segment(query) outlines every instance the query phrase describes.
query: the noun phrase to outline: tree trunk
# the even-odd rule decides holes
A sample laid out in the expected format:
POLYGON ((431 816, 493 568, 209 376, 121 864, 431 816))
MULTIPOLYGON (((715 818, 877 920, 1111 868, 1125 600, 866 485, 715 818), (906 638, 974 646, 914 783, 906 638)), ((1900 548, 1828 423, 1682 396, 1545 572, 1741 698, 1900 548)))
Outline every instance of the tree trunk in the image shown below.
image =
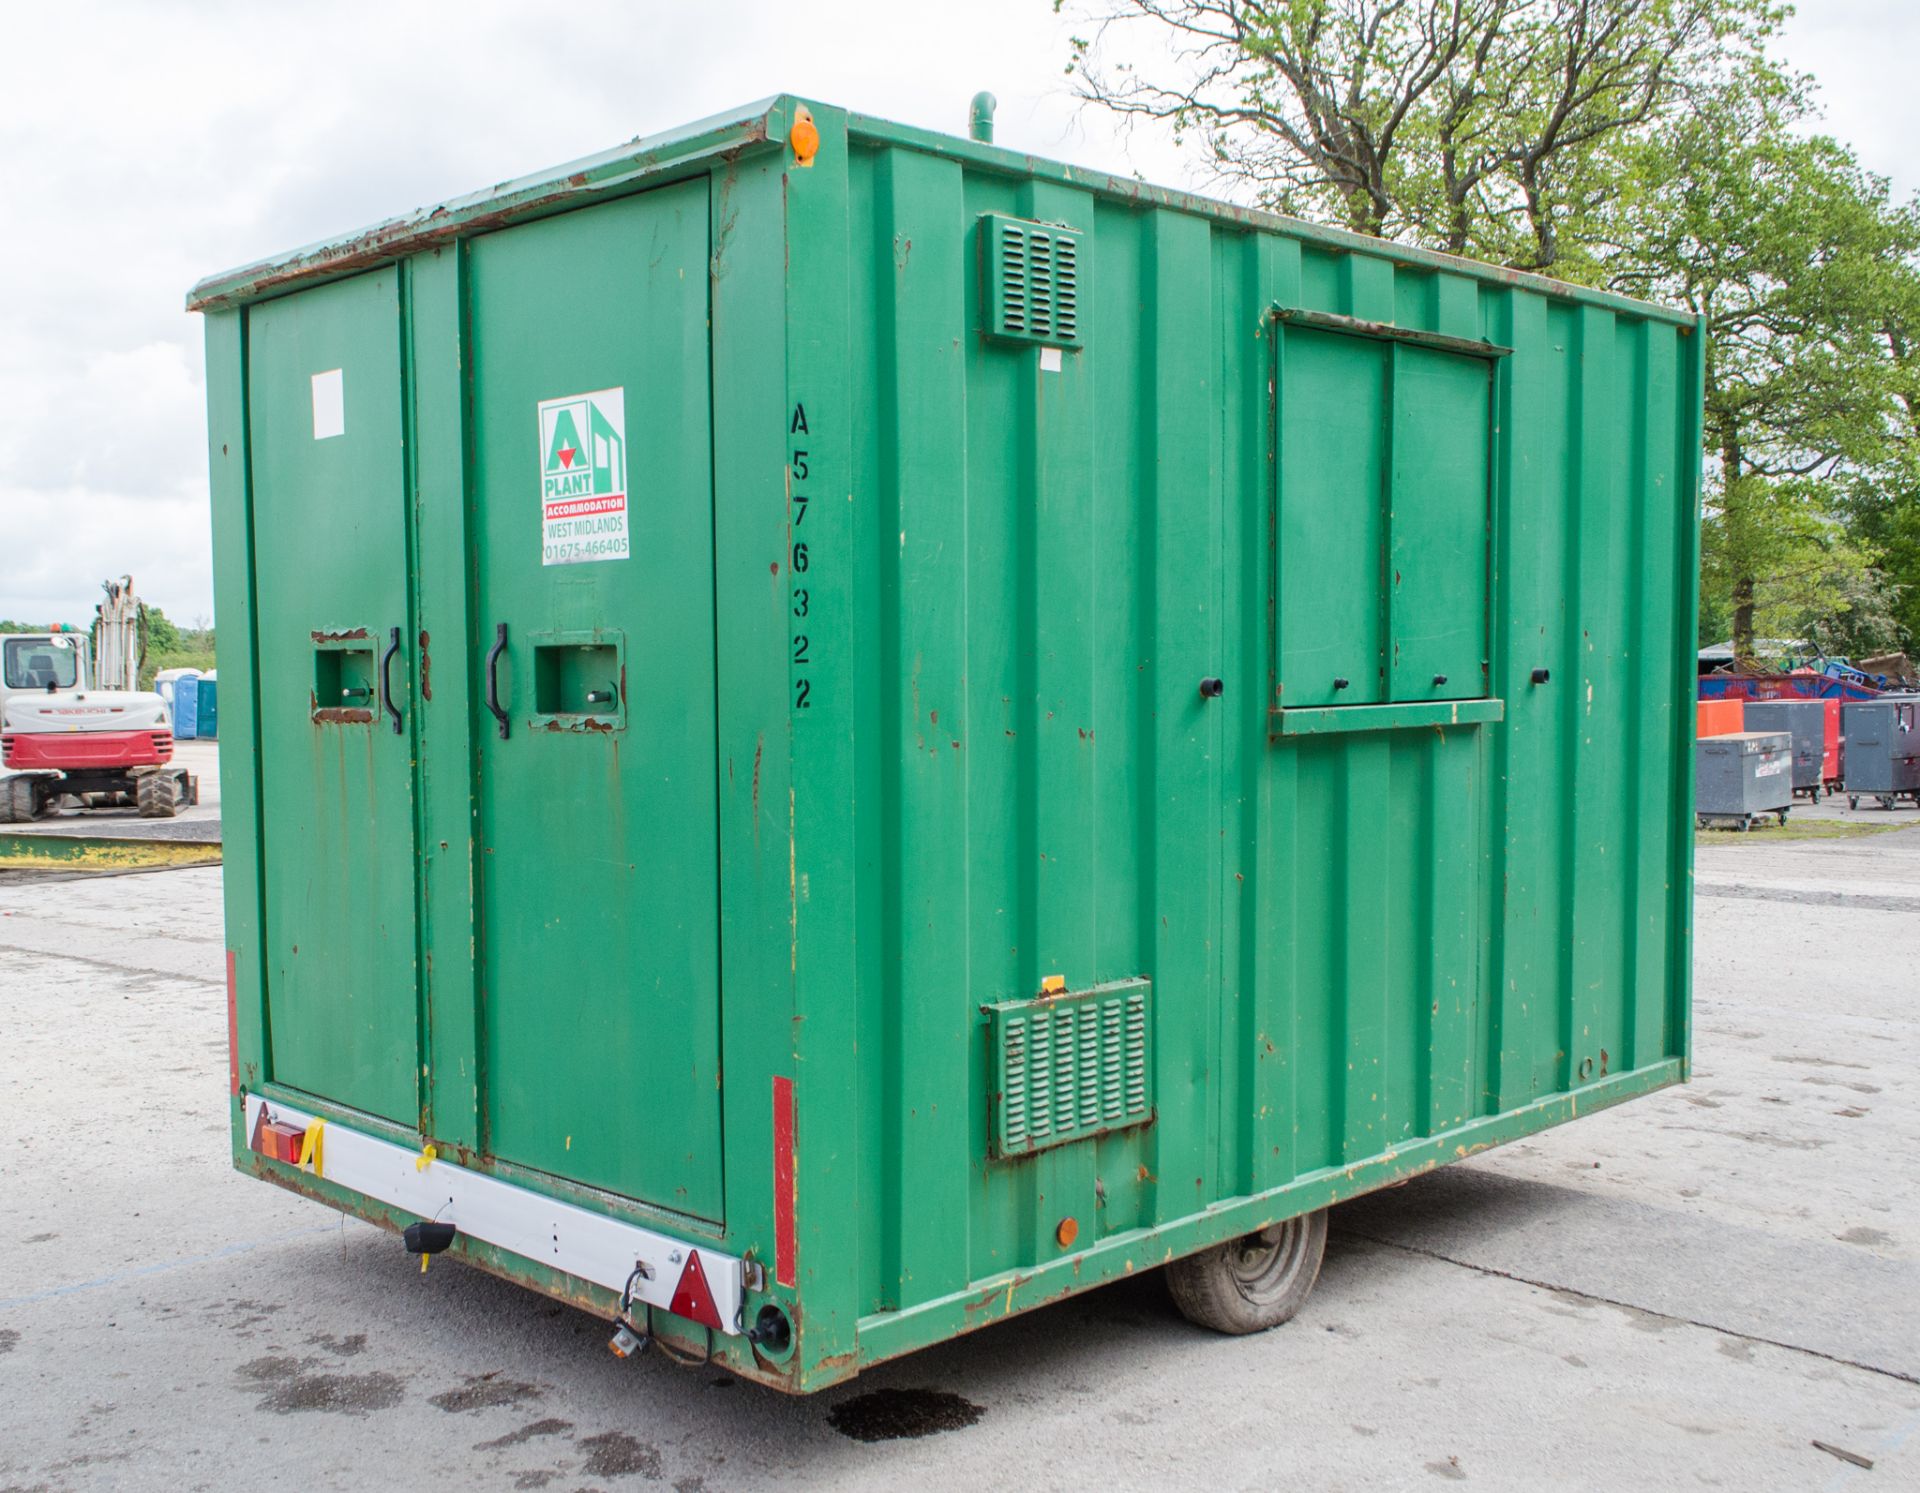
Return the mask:
POLYGON ((1731 576, 1732 646, 1735 669, 1745 669, 1755 654, 1756 583, 1753 571, 1752 536, 1748 528, 1746 506, 1749 500, 1742 472, 1743 455, 1737 432, 1730 417, 1722 426, 1721 451, 1726 557, 1731 576))
POLYGON ((1755 585, 1752 575, 1741 574, 1735 577, 1732 588, 1733 651, 1736 669, 1745 669, 1755 655, 1754 645, 1755 585))

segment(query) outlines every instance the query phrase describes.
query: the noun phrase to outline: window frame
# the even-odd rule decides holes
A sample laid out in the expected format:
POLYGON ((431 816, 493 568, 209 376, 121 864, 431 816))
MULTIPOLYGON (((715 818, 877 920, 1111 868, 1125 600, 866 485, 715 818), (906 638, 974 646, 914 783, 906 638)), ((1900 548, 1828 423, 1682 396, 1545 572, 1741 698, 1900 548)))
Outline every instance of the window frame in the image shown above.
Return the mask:
POLYGON ((70 690, 78 688, 81 675, 81 666, 77 643, 69 643, 63 648, 40 635, 16 636, 1 638, 5 648, 0 651, 0 677, 9 691, 27 691, 44 690, 47 686, 19 681, 15 675, 15 658, 24 656, 24 650, 31 645, 43 645, 52 649, 56 655, 64 651, 71 666, 71 678, 63 681, 56 675, 53 688, 57 690, 70 690))
MULTIPOLYGON (((1478 359, 1488 363, 1485 645, 1490 661, 1495 625, 1494 595, 1500 437, 1497 414, 1503 398, 1512 348, 1497 344, 1275 302, 1269 309, 1265 327, 1270 339, 1268 392, 1269 642, 1268 692, 1270 740, 1336 732, 1487 723, 1504 718, 1504 702, 1493 695, 1490 674, 1483 695, 1447 700, 1396 700, 1349 704, 1317 703, 1286 708, 1283 693, 1283 468, 1281 442, 1285 334, 1289 328, 1335 333, 1389 345, 1397 344, 1478 359)), ((1390 422, 1382 504, 1390 504, 1392 392, 1390 368, 1384 417, 1390 422)), ((1390 650, 1394 642, 1391 590, 1383 575, 1384 641, 1390 650)), ((1394 537, 1389 506, 1384 513, 1383 550, 1390 566, 1394 537)))

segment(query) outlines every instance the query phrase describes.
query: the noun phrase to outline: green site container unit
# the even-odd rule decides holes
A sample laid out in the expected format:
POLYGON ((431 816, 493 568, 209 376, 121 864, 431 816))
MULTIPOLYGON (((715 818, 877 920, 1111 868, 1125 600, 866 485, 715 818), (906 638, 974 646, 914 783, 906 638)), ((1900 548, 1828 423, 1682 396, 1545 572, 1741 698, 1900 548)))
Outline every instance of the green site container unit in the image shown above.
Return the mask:
POLYGON ((451 1222, 456 1255, 635 1325, 748 1376, 797 1391, 1685 1078, 1688 1067, 1693 656, 1702 357, 1700 325, 1668 311, 782 98, 204 282, 223 713, 235 1164, 379 1223, 451 1222))

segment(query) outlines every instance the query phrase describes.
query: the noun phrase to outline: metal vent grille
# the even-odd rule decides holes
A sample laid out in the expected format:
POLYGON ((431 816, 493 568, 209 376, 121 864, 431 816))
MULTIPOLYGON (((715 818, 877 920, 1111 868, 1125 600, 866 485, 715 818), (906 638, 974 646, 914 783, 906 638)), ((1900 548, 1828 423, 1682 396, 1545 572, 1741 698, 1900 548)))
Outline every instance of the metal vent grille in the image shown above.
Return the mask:
POLYGON ((1151 982, 1137 977, 1063 995, 987 1006, 994 1082, 991 1149, 996 1157, 1014 1156, 1144 1122, 1153 1118, 1149 1010, 1151 982))
POLYGON ((980 220, 987 334, 1004 339, 1056 346, 1079 346, 1080 233, 1068 227, 988 214, 980 220))

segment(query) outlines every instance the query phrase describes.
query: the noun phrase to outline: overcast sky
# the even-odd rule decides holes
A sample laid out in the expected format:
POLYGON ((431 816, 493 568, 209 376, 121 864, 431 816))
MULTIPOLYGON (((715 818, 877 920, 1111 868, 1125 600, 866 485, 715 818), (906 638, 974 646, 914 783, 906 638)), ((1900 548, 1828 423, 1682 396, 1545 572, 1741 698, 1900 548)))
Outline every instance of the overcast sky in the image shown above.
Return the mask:
MULTIPOLYGON (((131 571, 141 595, 184 624, 212 618, 200 322, 181 310, 184 290, 202 275, 784 90, 963 134, 969 97, 984 86, 999 94, 998 140, 1024 150, 1184 185, 1193 179, 1169 144, 1140 132, 1123 139, 1100 117, 1081 113, 1064 91, 1068 30, 1047 0, 780 0, 701 5, 575 0, 564 7, 484 1, 286 4, 61 2, 7 7, 0 59, 0 537, 0 617, 87 622, 102 578, 131 571)), ((1906 194, 1915 190, 1920 97, 1906 73, 1920 50, 1920 7, 1911 0, 1808 0, 1786 37, 1785 56, 1821 79, 1830 127, 1906 194)))

